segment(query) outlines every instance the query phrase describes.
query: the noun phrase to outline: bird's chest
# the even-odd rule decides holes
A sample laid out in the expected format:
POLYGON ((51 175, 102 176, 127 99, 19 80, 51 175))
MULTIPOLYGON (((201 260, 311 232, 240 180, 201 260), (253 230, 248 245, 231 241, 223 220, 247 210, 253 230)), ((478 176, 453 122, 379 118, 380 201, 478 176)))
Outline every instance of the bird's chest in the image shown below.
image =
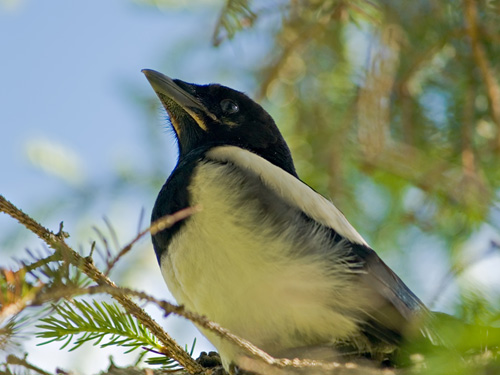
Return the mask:
MULTIPOLYGON (((253 180, 223 164, 206 163, 195 167, 189 188, 190 205, 198 205, 201 210, 190 217, 172 239, 161 260, 162 273, 174 297, 189 310, 202 314, 238 335, 271 352, 273 348, 293 347, 326 340, 331 337, 332 321, 336 322, 337 337, 342 337, 353 331, 354 323, 345 319, 331 308, 332 292, 331 269, 325 266, 324 262, 314 256, 298 256, 304 243, 313 246, 316 240, 314 236, 302 242, 296 240, 297 226, 287 217, 293 217, 295 210, 280 204, 271 193, 260 190, 258 178, 253 180)), ((224 349, 225 343, 207 333, 210 339, 226 356, 231 357, 232 349, 224 349)))
MULTIPOLYGON (((237 173, 233 173, 227 165, 214 163, 204 163, 195 168, 188 190, 191 206, 197 205, 201 210, 191 216, 171 240, 168 250, 161 260, 162 272, 172 293, 176 299, 190 309, 205 315, 222 324, 230 324, 231 309, 238 311, 247 311, 250 316, 258 315, 258 311, 250 311, 253 307, 257 310, 260 302, 269 296, 261 296, 266 289, 270 294, 277 281, 276 263, 280 253, 278 247, 286 246, 279 239, 272 236, 273 227, 266 228, 261 216, 262 208, 258 198, 258 193, 249 191, 248 181, 237 173)), ((241 316, 234 319, 240 320, 241 316)))

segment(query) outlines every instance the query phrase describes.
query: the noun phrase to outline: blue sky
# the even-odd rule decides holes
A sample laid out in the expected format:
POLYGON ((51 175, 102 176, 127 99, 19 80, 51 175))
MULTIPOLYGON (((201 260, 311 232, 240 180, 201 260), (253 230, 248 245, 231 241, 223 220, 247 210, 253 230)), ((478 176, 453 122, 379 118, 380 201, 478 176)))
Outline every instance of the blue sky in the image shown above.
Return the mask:
MULTIPOLYGON (((86 170, 92 177, 104 172, 109 157, 117 148, 134 150, 141 120, 140 108, 126 96, 131 86, 138 95, 151 95, 151 91, 140 71, 144 67, 160 69, 166 62, 178 71, 168 73, 176 75, 187 69, 186 75, 192 76, 188 66, 198 65, 198 71, 206 70, 195 63, 182 64, 175 56, 165 56, 166 52, 187 36, 196 33, 190 20, 197 16, 200 29, 212 27, 213 19, 184 11, 162 12, 153 7, 141 7, 125 1, 87 2, 51 1, 45 2, 26 2, 17 9, 0 13, 0 49, 2 56, 0 75, 0 122, 2 129, 3 146, 0 150, 2 177, 0 184, 2 192, 16 202, 23 203, 25 198, 33 196, 33 186, 43 193, 51 191, 44 184, 46 180, 32 171, 26 161, 25 149, 27 140, 43 138, 63 144, 85 160, 86 170)), ((198 74, 191 79, 209 78, 209 74, 198 74)), ((208 42, 209 35, 197 33, 208 42)))
POLYGON ((36 199, 51 193, 59 182, 33 170, 27 159, 26 148, 29 141, 44 139, 63 145, 84 160, 84 174, 92 178, 106 173, 113 153, 120 149, 135 150, 134 138, 138 135, 139 109, 123 93, 124 84, 128 84, 144 90, 141 94, 146 95, 148 88, 140 71, 145 65, 159 64, 158 55, 165 50, 167 30, 172 27, 182 34, 182 23, 175 17, 150 8, 139 8, 128 2, 113 1, 99 2, 95 1, 85 2, 50 1, 46 2, 28 2, 13 11, 0 14, 0 50, 3 56, 0 73, 0 124, 5 141, 0 151, 2 176, 0 188, 5 195, 21 206, 30 206, 36 199), (154 45, 163 46, 159 50, 154 45))
POLYGON ((144 118, 140 107, 130 99, 130 93, 139 96, 152 96, 152 92, 141 72, 141 68, 168 69, 165 73, 175 77, 198 82, 219 81, 247 91, 251 84, 248 77, 237 76, 240 68, 255 62, 255 47, 243 47, 241 43, 228 44, 216 50, 210 46, 210 39, 218 8, 206 5, 195 12, 184 9, 160 10, 154 7, 142 7, 131 2, 112 0, 104 2, 70 2, 51 0, 46 2, 27 1, 15 9, 0 13, 0 49, 2 57, 0 75, 0 124, 4 141, 0 153, 2 176, 0 187, 3 193, 20 204, 33 195, 33 186, 43 193, 50 191, 44 175, 41 180, 26 161, 25 149, 27 140, 44 138, 63 144, 85 160, 85 173, 93 177, 106 172, 107 161, 117 149, 128 149, 132 154, 144 118), (220 67, 223 63, 229 68, 225 71, 220 67))

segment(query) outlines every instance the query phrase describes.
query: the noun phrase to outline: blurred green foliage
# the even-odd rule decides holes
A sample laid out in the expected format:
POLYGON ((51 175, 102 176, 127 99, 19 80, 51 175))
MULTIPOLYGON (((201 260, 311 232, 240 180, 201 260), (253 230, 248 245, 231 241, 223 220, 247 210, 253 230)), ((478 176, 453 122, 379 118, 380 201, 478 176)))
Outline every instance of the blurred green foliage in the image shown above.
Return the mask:
POLYGON ((233 22, 223 23, 227 36, 247 32, 249 14, 253 15, 251 25, 256 28, 268 18, 279 19, 270 33, 273 43, 268 61, 257 67, 258 97, 264 99, 292 147, 299 173, 306 182, 332 199, 367 237, 376 249, 394 251, 401 245, 397 235, 415 230, 437 237, 449 254, 460 253, 469 239, 485 225, 498 235, 500 227, 499 195, 500 175, 500 96, 498 62, 500 58, 500 4, 494 1, 463 0, 453 2, 368 0, 295 1, 270 3, 227 0, 224 10, 233 22), (381 202, 366 202, 375 199, 381 202))

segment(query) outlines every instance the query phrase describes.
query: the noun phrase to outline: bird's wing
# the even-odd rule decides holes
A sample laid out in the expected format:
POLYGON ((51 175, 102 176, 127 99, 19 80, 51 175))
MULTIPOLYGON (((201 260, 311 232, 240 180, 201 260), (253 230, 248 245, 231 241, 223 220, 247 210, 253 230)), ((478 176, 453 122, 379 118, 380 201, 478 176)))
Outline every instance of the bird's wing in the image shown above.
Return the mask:
POLYGON ((409 324, 417 314, 427 310, 423 304, 402 281, 377 255, 337 208, 329 201, 300 180, 259 156, 247 150, 233 146, 219 146, 208 151, 207 156, 211 159, 222 162, 228 162, 258 175, 263 183, 275 192, 288 204, 301 210, 304 214, 318 223, 333 230, 332 240, 339 241, 338 234, 352 245, 347 247, 354 259, 353 264, 361 265, 360 279, 363 285, 373 292, 373 298, 377 301, 366 318, 366 324, 365 331, 375 339, 389 343, 400 341, 405 325, 409 324))
POLYGON ((389 343, 396 344, 401 342, 402 337, 414 334, 413 330, 419 325, 420 319, 424 319, 428 312, 427 308, 409 288, 405 284, 383 261, 371 248, 354 244, 352 251, 363 261, 363 272, 360 276, 362 283, 378 294, 379 298, 376 303, 364 325, 363 329, 365 333, 373 338, 389 343))
POLYGON ((239 167, 252 172, 259 176, 263 182, 265 184, 279 195, 287 203, 299 209, 312 219, 324 225, 333 229, 340 235, 352 243, 368 246, 366 242, 347 220, 341 212, 329 201, 300 180, 259 156, 247 150, 234 146, 220 146, 208 151, 207 156, 215 160, 223 162, 231 162, 239 167))

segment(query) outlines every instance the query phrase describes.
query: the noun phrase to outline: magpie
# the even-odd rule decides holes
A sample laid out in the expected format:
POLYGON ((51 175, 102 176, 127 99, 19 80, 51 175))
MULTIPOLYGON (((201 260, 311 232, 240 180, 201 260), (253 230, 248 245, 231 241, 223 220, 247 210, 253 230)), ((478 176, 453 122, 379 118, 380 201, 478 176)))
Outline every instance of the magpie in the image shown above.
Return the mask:
MULTIPOLYGON (((332 348, 332 353, 352 352, 377 357, 392 352, 399 346, 415 320, 427 313, 426 307, 392 270, 387 266, 334 205, 298 178, 290 150, 272 117, 258 104, 241 92, 218 84, 198 85, 170 78, 154 70, 144 69, 143 72, 166 110, 176 135, 179 148, 178 163, 162 188, 152 211, 152 222, 187 207, 200 206, 200 211, 152 237, 153 246, 164 278, 175 299, 189 310, 202 314, 274 356, 295 358, 305 348, 332 348)), ((234 371, 244 354, 240 349, 209 331, 202 331, 219 351, 225 369, 234 371)), ((303 351, 314 355, 315 350, 303 351)))

